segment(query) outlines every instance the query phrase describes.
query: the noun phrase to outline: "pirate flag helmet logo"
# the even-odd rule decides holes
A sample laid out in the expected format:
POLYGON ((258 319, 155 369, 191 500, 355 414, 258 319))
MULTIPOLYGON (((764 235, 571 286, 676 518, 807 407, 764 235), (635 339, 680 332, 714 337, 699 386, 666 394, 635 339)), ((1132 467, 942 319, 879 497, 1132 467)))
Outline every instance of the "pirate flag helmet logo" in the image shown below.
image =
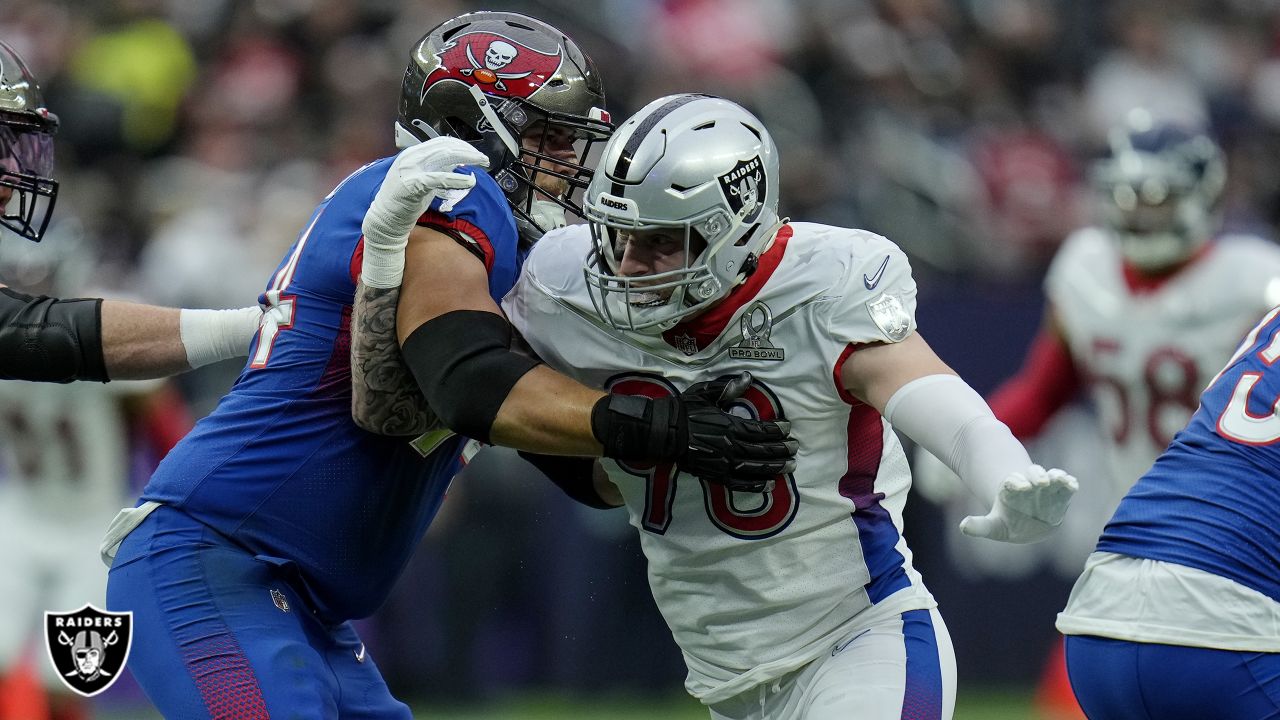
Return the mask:
POLYGON ((470 80, 481 85, 486 92, 504 96, 526 98, 545 84, 563 62, 560 46, 556 46, 553 53, 544 53, 522 44, 515 40, 493 32, 471 32, 456 37, 445 44, 436 55, 439 65, 427 77, 423 84, 422 94, 436 81, 449 77, 464 82, 470 80))
POLYGON ((67 613, 45 612, 45 637, 51 663, 64 683, 74 692, 86 697, 91 697, 104 691, 115 682, 127 662, 132 636, 132 612, 115 613, 102 610, 87 604, 76 611, 67 613))

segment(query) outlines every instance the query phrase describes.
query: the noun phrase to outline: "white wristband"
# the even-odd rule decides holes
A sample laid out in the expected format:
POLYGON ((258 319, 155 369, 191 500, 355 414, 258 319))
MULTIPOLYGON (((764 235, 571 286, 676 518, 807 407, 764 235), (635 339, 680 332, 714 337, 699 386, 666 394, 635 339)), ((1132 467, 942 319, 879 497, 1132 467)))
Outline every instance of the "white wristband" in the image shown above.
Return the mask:
POLYGON ((218 361, 247 355, 250 341, 258 329, 262 313, 258 306, 227 310, 191 309, 182 309, 180 313, 180 333, 190 367, 194 369, 218 361))
POLYGON ((1006 426, 997 419, 981 396, 956 375, 938 374, 916 379, 899 388, 886 404, 884 416, 891 424, 934 455, 957 474, 966 485, 985 503, 991 504, 1005 478, 1012 473, 1025 471, 1032 463, 1025 449, 1006 426))
MULTIPOLYGON (((420 207, 399 202, 395 198, 387 199, 379 197, 367 212, 362 224, 364 243, 361 280, 366 287, 379 288, 395 288, 401 284, 405 259, 404 255, 409 236, 416 219, 423 212, 420 207)), ((429 192, 423 199, 428 205, 432 197, 429 192)))
POLYGON ((405 261, 405 242, 396 247, 370 241, 366 235, 360 280, 365 287, 383 289, 397 288, 402 284, 405 261))

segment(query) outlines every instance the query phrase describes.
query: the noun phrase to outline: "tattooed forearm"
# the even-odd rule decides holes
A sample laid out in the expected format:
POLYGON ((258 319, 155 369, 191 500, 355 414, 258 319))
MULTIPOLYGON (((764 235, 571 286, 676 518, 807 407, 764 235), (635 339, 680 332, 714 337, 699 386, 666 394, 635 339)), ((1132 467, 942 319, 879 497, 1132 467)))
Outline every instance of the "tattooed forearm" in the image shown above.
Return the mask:
POLYGON ((351 328, 352 417, 358 426, 369 431, 390 436, 415 436, 423 434, 437 425, 437 420, 420 391, 414 378, 403 361, 396 335, 396 310, 400 293, 400 288, 385 289, 367 288, 362 283, 357 285, 351 328))

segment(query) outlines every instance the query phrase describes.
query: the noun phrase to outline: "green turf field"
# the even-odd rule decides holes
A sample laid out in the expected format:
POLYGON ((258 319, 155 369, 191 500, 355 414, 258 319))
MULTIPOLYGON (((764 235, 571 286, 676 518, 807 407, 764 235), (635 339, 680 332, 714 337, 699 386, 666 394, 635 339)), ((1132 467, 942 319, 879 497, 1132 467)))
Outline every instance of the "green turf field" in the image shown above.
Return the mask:
MULTIPOLYGON (((545 696, 524 696, 479 707, 473 706, 450 708, 423 703, 415 705, 414 714, 420 720, 601 720, 650 720, 656 718, 664 720, 706 720, 708 715, 701 705, 686 696, 673 696, 665 698, 631 698, 575 700, 549 695, 545 696)), ((1029 690, 973 690, 961 692, 954 720, 1028 720, 1031 716, 1029 690)), ((126 711, 122 709, 110 714, 98 714, 100 720, 150 720, 160 717, 152 711, 133 709, 126 711)))
MULTIPOLYGON (((677 696, 665 699, 641 699, 621 698, 614 700, 576 701, 549 696, 545 697, 526 697, 481 708, 450 709, 421 705, 415 708, 415 717, 424 720, 559 720, 569 718, 576 720, 635 720, 659 718, 666 720, 706 720, 708 712, 699 704, 686 696, 677 696)), ((962 693, 958 701, 955 720, 1027 720, 1032 717, 1030 706, 1030 692, 1026 690, 984 690, 962 693)))

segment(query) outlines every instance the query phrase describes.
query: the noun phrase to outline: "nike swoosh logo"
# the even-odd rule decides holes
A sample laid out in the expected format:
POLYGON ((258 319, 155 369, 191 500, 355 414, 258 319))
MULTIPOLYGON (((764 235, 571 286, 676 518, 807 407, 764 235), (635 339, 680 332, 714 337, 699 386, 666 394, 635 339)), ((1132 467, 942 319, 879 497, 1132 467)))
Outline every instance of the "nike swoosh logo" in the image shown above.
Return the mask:
POLYGON ((366 646, 362 643, 359 650, 354 653, 355 658, 358 663, 364 663, 366 656, 366 646))
POLYGON ((851 643, 869 632, 869 630, 865 630, 852 637, 842 643, 837 644, 832 651, 831 656, 834 657, 845 650, 851 643))
POLYGON ((887 267, 890 257, 887 255, 873 276, 868 276, 864 274, 863 278, 864 284, 867 290, 873 290, 879 283, 887 267))

